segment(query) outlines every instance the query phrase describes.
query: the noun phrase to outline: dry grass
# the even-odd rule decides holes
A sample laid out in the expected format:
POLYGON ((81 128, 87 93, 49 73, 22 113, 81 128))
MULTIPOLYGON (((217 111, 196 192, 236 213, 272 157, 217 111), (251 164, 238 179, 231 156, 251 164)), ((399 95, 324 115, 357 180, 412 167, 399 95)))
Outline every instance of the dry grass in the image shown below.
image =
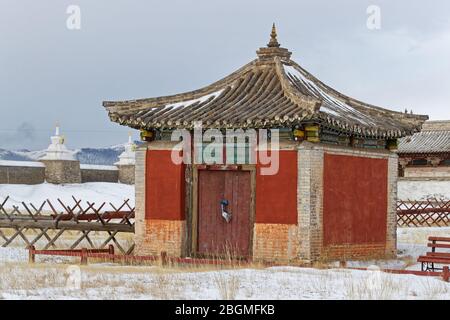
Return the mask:
POLYGON ((449 294, 450 292, 449 287, 443 282, 430 281, 430 279, 426 279, 428 280, 422 282, 423 292, 427 299, 434 300, 438 299, 440 296, 444 296, 449 294))
POLYGON ((235 300, 239 290, 240 283, 240 279, 236 275, 230 274, 218 273, 214 273, 213 278, 221 299, 226 300, 235 300))
POLYGON ((307 290, 308 290, 317 294, 321 297, 326 299, 326 298, 330 296, 330 292, 334 289, 333 286, 333 276, 331 272, 327 271, 323 271, 313 277, 312 276, 310 280, 307 284, 307 290))
POLYGON ((360 279, 356 279, 349 275, 344 281, 345 297, 349 299, 366 300, 388 300, 393 299, 398 296, 407 296, 407 288, 403 282, 397 281, 391 275, 378 271, 365 271, 360 279))
POLYGON ((43 265, 31 269, 28 264, 22 263, 6 263, 1 266, 0 279, 0 290, 30 290, 49 287, 65 287, 67 277, 64 273, 65 268, 59 267, 51 267, 43 265))

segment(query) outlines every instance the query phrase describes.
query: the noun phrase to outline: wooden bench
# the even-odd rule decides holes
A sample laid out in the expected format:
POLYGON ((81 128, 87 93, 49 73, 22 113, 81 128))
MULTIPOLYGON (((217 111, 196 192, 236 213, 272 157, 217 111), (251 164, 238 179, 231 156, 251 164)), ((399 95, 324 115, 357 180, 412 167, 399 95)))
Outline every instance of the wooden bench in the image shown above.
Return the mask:
POLYGON ((427 252, 425 256, 419 256, 417 261, 421 263, 422 267, 422 271, 429 271, 442 270, 442 268, 435 267, 435 264, 446 265, 450 265, 450 252, 436 252, 436 249, 450 249, 450 237, 429 237, 427 247, 431 248, 431 252, 427 252))

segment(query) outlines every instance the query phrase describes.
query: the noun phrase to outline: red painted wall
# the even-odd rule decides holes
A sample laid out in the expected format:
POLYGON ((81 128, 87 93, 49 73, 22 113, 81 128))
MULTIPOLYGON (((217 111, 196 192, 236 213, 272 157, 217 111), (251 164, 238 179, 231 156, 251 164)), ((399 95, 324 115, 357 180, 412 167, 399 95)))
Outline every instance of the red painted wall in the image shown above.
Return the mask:
POLYGON ((148 150, 146 160, 146 219, 180 220, 184 220, 185 216, 184 209, 185 194, 184 189, 184 165, 177 165, 172 163, 171 156, 171 150, 148 150))
POLYGON ((388 163, 386 159, 378 159, 340 155, 324 154, 324 188, 323 211, 323 234, 324 245, 382 243, 386 241, 387 211, 387 174, 388 163))
POLYGON ((297 224, 297 152, 293 150, 284 150, 279 152, 279 172, 275 175, 261 175, 260 172, 262 165, 258 163, 256 175, 256 215, 255 219, 257 223, 292 224, 297 224))

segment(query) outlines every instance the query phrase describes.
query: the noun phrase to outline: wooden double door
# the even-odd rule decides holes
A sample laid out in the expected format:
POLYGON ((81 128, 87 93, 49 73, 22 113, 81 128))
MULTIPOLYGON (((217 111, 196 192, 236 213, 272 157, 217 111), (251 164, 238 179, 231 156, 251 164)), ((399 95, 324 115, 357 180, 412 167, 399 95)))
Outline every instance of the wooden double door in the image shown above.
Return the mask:
POLYGON ((246 171, 198 170, 198 220, 197 253, 205 256, 216 255, 221 256, 226 255, 230 255, 234 257, 247 257, 249 253, 251 230, 251 203, 252 199, 251 190, 251 171, 246 171))

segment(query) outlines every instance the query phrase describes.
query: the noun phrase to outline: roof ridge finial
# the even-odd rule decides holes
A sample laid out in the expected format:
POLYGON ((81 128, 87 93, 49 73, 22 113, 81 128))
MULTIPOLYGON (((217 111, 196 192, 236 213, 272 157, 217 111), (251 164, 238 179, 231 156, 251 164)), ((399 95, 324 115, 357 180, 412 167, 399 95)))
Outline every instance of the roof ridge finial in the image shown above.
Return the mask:
POLYGON ((275 23, 273 23, 272 30, 270 36, 271 38, 268 44, 266 45, 269 47, 280 47, 280 45, 277 40, 277 35, 275 23))

